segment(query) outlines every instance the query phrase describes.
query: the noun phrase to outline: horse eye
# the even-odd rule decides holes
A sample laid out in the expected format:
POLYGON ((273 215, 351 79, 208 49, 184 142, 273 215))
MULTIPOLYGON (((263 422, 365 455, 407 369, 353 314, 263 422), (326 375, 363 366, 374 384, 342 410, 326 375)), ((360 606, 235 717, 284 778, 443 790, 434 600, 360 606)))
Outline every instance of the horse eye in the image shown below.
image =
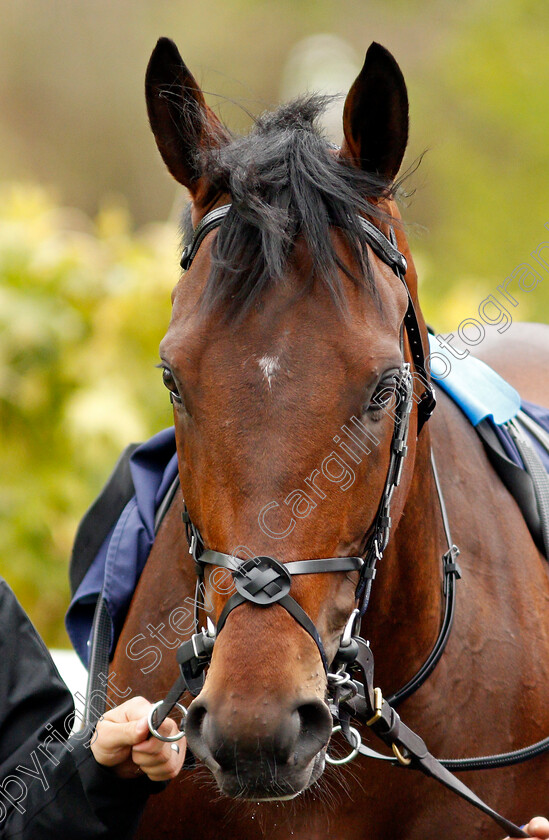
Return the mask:
POLYGON ((179 392, 172 373, 170 369, 164 366, 163 365, 162 370, 163 383, 170 393, 170 399, 173 404, 175 402, 181 405, 182 401, 181 395, 179 393, 179 392))
POLYGON ((380 420, 384 411, 390 408, 394 400, 395 395, 396 377, 392 374, 379 382, 372 395, 369 403, 366 407, 366 411, 370 414, 373 420, 380 420))

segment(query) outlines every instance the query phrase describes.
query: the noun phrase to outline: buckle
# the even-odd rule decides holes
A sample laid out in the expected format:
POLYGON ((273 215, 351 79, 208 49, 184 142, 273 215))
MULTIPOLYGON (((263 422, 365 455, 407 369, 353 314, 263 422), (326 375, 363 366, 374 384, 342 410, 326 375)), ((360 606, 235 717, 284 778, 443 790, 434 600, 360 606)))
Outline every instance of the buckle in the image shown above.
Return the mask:
POLYGON ((443 590, 445 596, 447 593, 449 575, 453 574, 456 579, 461 579, 462 575, 460 567, 456 560, 460 554, 460 549, 455 545, 452 546, 443 556, 444 585, 443 590))
POLYGON ((376 723, 382 716, 381 712, 384 701, 381 689, 379 687, 374 689, 374 707, 375 713, 370 719, 366 721, 366 725, 370 727, 376 723))
POLYGON ((435 391, 431 383, 428 383, 426 389, 420 397, 418 405, 418 425, 417 434, 419 434, 423 426, 430 418, 436 406, 436 398, 435 391))
POLYGON ((207 634, 203 627, 201 631, 202 632, 194 634, 191 638, 192 647, 194 655, 198 660, 209 659, 211 658, 213 647, 215 642, 215 638, 207 634))

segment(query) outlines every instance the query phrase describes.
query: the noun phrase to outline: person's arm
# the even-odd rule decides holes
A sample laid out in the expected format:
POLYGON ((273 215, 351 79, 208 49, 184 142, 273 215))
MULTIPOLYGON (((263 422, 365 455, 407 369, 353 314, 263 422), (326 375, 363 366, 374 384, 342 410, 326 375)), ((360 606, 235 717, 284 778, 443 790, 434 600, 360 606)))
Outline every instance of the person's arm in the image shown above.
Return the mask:
MULTIPOLYGON (((105 748, 105 736, 99 727, 97 734, 81 732, 69 737, 74 720, 72 699, 42 641, 6 583, 0 578, 0 839, 9 840, 50 840, 56 834, 64 840, 95 840, 99 838, 122 840, 133 835, 149 794, 164 789, 164 782, 150 780, 144 773, 136 774, 142 764, 145 773, 153 770, 152 778, 168 779, 181 767, 184 753, 162 751, 162 742, 143 746, 144 733, 142 699, 131 700, 125 705, 139 703, 139 711, 121 712, 129 718, 118 730, 118 749, 127 750, 126 770, 134 762, 133 778, 121 778, 113 768, 100 765, 89 746, 91 739, 94 750, 102 749, 108 753, 114 742, 112 738, 105 748), (135 761, 130 757, 135 747, 135 761)), ((167 722, 163 725, 171 731, 176 728, 175 722, 167 722)))
MULTIPOLYGON (((40 792, 29 793, 25 817, 12 815, 5 838, 40 840, 54 836, 56 831, 65 840, 94 840, 98 838, 121 840, 132 837, 136 830, 149 794, 164 790, 165 782, 179 774, 185 755, 185 741, 179 742, 178 753, 171 749, 170 744, 148 738, 149 734, 146 716, 152 705, 142 698, 133 698, 105 715, 94 733, 84 730, 73 735, 67 741, 73 752, 60 763, 55 779, 54 795, 46 800, 40 792)), ((159 728, 162 734, 173 735, 178 728, 173 720, 168 720, 159 728)))

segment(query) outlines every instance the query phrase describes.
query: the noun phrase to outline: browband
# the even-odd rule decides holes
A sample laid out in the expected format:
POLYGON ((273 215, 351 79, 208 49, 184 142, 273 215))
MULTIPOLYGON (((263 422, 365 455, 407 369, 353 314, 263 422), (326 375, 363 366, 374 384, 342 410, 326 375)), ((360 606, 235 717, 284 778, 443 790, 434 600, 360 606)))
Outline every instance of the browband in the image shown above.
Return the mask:
MULTIPOLYGON (((404 274, 407 269, 407 262, 405 257, 385 235, 382 231, 366 218, 359 216, 359 221, 366 235, 367 242, 378 257, 391 267, 395 267, 404 274)), ((232 204, 227 204, 216 208, 206 214, 197 225, 194 230, 192 240, 183 250, 180 264, 184 270, 188 270, 203 240, 211 231, 218 227, 231 209, 232 204)))
POLYGON ((204 238, 213 230, 219 226, 231 208, 232 204, 227 204, 214 209, 206 214, 197 225, 193 233, 193 237, 190 243, 184 248, 181 259, 180 264, 184 270, 188 270, 204 238))

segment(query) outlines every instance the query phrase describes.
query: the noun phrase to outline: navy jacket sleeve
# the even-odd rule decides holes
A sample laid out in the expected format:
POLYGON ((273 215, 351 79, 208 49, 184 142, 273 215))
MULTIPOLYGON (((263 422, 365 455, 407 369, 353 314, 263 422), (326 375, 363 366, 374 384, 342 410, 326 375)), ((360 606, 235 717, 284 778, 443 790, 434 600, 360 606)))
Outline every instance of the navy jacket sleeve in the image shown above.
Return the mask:
POLYGON ((94 840, 98 838, 121 840, 133 836, 149 793, 164 789, 165 785, 151 782, 145 777, 132 780, 120 779, 111 770, 101 767, 95 760, 89 746, 90 733, 81 732, 68 738, 73 720, 72 697, 60 677, 44 644, 4 580, 0 579, 0 839, 5 840, 49 840, 56 835, 64 840, 94 840))

